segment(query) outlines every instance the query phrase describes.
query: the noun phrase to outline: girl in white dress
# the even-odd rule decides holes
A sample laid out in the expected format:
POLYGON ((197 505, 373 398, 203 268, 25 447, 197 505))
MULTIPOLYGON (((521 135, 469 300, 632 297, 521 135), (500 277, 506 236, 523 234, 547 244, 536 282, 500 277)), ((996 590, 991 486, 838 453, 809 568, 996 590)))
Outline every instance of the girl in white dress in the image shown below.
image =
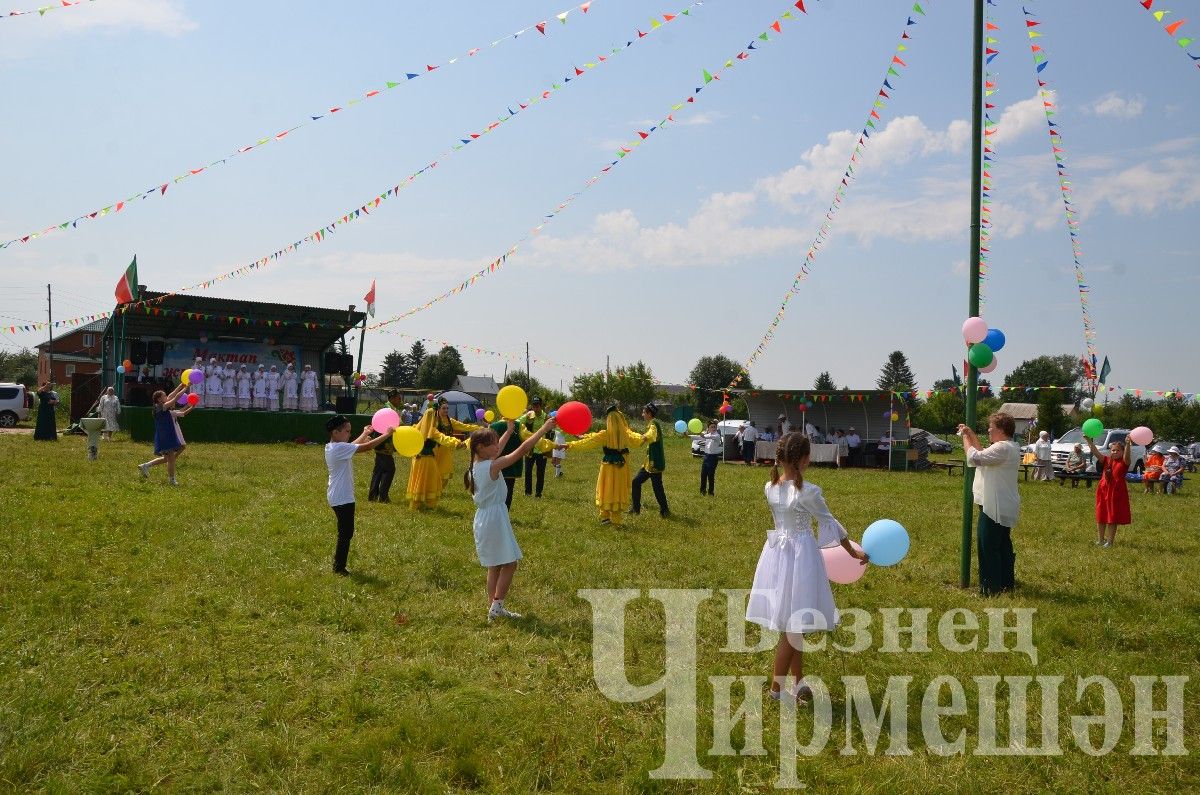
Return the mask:
POLYGON ((266 376, 267 409, 271 411, 279 411, 279 398, 280 376, 276 365, 272 365, 266 376))
POLYGON ((289 363, 282 377, 283 387, 283 406, 284 410, 295 411, 298 407, 297 403, 298 395, 298 377, 293 364, 289 363))
POLYGON ((266 386, 266 373, 265 366, 260 364, 253 375, 253 408, 263 410, 267 409, 266 386))
POLYGON ((790 699, 803 700, 812 692, 803 683, 802 636, 807 633, 834 629, 839 621, 820 548, 839 544, 853 557, 866 564, 867 555, 852 548, 845 529, 829 511, 819 487, 804 481, 803 476, 809 464, 810 441, 799 432, 787 434, 777 442, 776 465, 772 471, 772 480, 765 487, 765 495, 774 519, 774 529, 769 533, 758 562, 747 607, 746 620, 782 633, 776 648, 770 697, 778 700, 789 672, 795 680, 795 686, 785 690, 790 699), (815 537, 812 527, 814 519, 818 525, 815 537))
POLYGON ((472 494, 477 508, 473 524, 477 555, 482 566, 487 567, 487 587, 489 603, 487 618, 489 623, 498 617, 521 618, 520 614, 505 610, 504 601, 522 554, 516 541, 506 504, 507 488, 502 475, 503 470, 524 459, 538 441, 555 427, 556 419, 550 418, 511 453, 501 456, 500 452, 514 433, 515 423, 509 419, 505 433, 498 438, 496 432, 490 428, 477 429, 469 436, 470 464, 464 476, 464 485, 472 494))
POLYGON ((223 401, 222 406, 226 409, 236 409, 237 405, 237 371, 233 368, 232 364, 227 363, 223 373, 222 384, 223 382, 223 401))
POLYGON ((204 384, 206 393, 204 404, 207 408, 221 408, 223 404, 223 370, 214 358, 206 369, 204 384))
POLYGON ((237 385, 238 383, 237 406, 239 409, 246 410, 250 408, 251 404, 252 381, 250 373, 245 365, 241 365, 238 374, 237 385))
POLYGON ((317 374, 311 369, 311 365, 305 365, 302 373, 300 389, 300 411, 315 412, 317 409, 317 374))

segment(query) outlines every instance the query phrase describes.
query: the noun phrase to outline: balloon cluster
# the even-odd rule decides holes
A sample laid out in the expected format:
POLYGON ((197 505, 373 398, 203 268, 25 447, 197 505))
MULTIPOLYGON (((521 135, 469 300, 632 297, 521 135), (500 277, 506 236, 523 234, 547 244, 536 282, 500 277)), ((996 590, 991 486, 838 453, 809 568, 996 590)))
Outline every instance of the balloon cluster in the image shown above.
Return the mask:
POLYGON ((366 382, 367 378, 365 374, 358 372, 354 372, 351 377, 352 382, 357 386, 360 386, 366 382))
POLYGON ((718 409, 719 413, 727 416, 733 410, 728 395, 723 395, 723 401, 721 405, 718 409))
POLYGON ((996 369, 998 362, 995 353, 1004 347, 1006 340, 1004 333, 998 329, 988 327, 986 321, 979 317, 970 317, 963 323, 962 330, 964 340, 968 346, 967 361, 982 373, 989 373, 996 369))
POLYGON ((810 399, 806 399, 798 404, 798 407, 801 412, 806 412, 813 407, 813 403, 810 399))
MULTIPOLYGON (((909 537, 904 527, 894 520, 881 519, 872 523, 864 533, 861 546, 852 540, 851 546, 858 551, 865 551, 870 563, 882 566, 891 566, 901 561, 907 554, 910 544, 909 537)), ((820 550, 829 580, 839 584, 852 584, 865 574, 867 566, 850 555, 841 545, 820 550)))

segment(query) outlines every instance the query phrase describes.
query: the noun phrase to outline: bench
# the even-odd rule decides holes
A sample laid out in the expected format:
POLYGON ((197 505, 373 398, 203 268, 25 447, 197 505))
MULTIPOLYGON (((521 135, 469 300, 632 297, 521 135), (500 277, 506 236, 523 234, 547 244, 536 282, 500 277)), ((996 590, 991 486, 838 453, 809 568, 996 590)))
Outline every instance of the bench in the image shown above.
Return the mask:
POLYGON ((956 469, 965 469, 965 462, 962 460, 952 459, 945 461, 931 461, 930 465, 934 467, 947 469, 948 475, 953 475, 956 469))
POLYGON ((1085 472, 1069 473, 1062 471, 1056 471, 1055 476, 1059 481, 1059 486, 1064 486, 1067 480, 1070 480, 1073 488, 1081 481, 1085 482, 1086 486, 1090 489, 1093 481, 1099 480, 1100 475, 1085 472))

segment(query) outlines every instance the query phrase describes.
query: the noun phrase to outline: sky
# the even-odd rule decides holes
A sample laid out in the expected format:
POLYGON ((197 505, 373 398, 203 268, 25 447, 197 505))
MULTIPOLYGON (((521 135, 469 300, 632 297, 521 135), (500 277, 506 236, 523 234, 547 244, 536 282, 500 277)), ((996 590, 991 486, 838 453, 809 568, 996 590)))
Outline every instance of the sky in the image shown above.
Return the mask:
MULTIPOLYGON (((909 16, 913 0, 810 0, 803 15, 786 2, 710 0, 654 30, 650 18, 681 12, 687 1, 593 0, 586 15, 565 1, 319 4, 308 2, 202 3, 195 0, 96 0, 76 8, 0 20, 0 80, 6 100, 0 142, 7 155, 0 204, 0 238, 18 238, 168 182, 173 187, 104 218, 1 250, 0 324, 45 320, 45 284, 53 285, 55 319, 112 310, 114 284, 136 253, 141 283, 161 291, 193 284, 265 257, 367 202, 435 159, 439 164, 359 220, 248 275, 217 283, 203 295, 337 307, 358 304, 375 278, 379 320, 424 304, 517 245, 502 267, 446 301, 365 335, 365 371, 418 337, 458 344, 471 374, 501 376, 524 361, 468 352, 474 346, 521 359, 530 344, 535 378, 568 387, 575 372, 643 360, 664 383, 682 383, 699 357, 720 352, 743 362, 764 334, 820 226, 909 16), (334 108, 345 109, 177 184, 171 179, 334 108), (457 152, 450 147, 556 83, 563 87, 457 152), (694 97, 606 173, 616 151, 694 97), (354 107, 345 104, 388 81, 402 84, 354 107), (510 35, 546 19, 546 32, 510 35), (704 70, 719 75, 700 94, 704 70), (790 9, 778 35, 768 27, 790 9)), ((1111 384, 1200 392, 1200 353, 1180 338, 1200 299, 1200 262, 1191 239, 1200 207, 1200 74, 1191 60, 1135 0, 1027 2, 1037 14, 1071 179, 1098 353, 1112 362, 1111 384)), ((804 389, 825 369, 839 386, 871 389, 890 351, 904 351, 923 390, 962 360, 961 324, 967 315, 970 182, 970 3, 928 0, 902 55, 905 63, 825 242, 750 378, 768 388, 804 389)), ((1069 236, 1020 4, 996 0, 995 137, 993 240, 983 314, 1007 339, 993 382, 1028 357, 1085 351, 1069 236)), ((1200 0, 1177 0, 1172 9, 1200 32, 1200 0)), ((0 334, 3 350, 42 342, 40 333, 0 334)))

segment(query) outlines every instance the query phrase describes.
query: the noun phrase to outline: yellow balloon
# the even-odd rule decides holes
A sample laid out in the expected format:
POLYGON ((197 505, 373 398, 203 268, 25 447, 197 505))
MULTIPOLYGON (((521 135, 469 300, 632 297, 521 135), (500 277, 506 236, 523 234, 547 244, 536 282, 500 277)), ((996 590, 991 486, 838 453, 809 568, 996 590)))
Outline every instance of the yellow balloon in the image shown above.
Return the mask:
POLYGON ((400 426, 393 434, 393 444, 397 452, 403 457, 414 457, 423 449, 425 440, 415 426, 400 426))
POLYGON ((899 415, 897 412, 893 412, 890 417, 891 421, 895 422, 899 420, 899 415))
POLYGON ((489 423, 493 422, 495 419, 495 413, 490 409, 485 411, 485 421, 489 423))
POLYGON ((190 377, 191 369, 186 369, 182 371, 180 379, 181 383, 186 386, 190 384, 190 377))
POLYGON ((502 388, 497 395, 496 403, 501 415, 505 418, 515 420, 525 413, 528 407, 528 399, 524 390, 518 386, 511 384, 502 388))

